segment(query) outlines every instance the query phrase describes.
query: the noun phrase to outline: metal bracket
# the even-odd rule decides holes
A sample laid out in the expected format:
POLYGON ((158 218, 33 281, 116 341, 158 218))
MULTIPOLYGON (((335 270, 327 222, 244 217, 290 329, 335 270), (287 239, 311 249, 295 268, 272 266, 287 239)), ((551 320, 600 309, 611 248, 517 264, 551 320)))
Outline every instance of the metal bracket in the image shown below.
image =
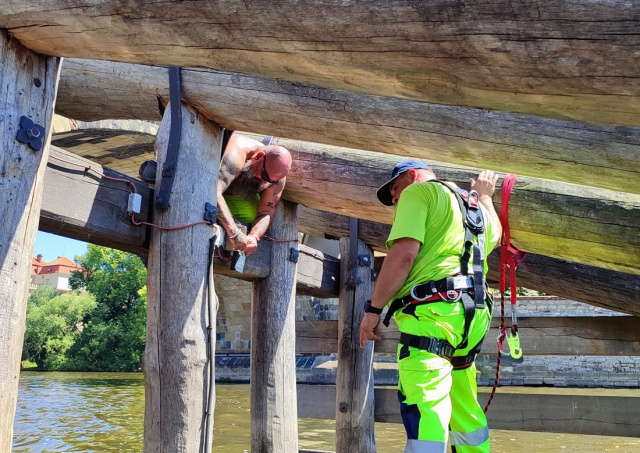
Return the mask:
POLYGON ((357 218, 350 218, 350 244, 349 251, 348 274, 345 284, 348 286, 353 287, 357 286, 358 282, 357 275, 357 270, 359 263, 359 257, 357 257, 358 243, 358 231, 359 227, 357 218))
POLYGON ((182 118, 181 93, 181 80, 179 67, 171 67, 169 70, 170 94, 171 122, 167 152, 162 171, 162 178, 155 202, 157 208, 163 210, 169 209, 170 205, 169 200, 176 170, 178 152, 181 140, 182 118))
POLYGON ((22 116, 20 120, 20 128, 18 131, 16 138, 19 142, 27 144, 36 151, 41 151, 43 144, 43 139, 45 135, 45 128, 42 126, 33 122, 29 117, 22 116))
POLYGON ((299 250, 298 250, 293 247, 291 247, 290 252, 290 256, 289 258, 291 262, 297 263, 299 258, 299 250))
POLYGON ((206 201, 205 206, 204 220, 209 222, 214 223, 217 221, 217 206, 214 205, 206 201))

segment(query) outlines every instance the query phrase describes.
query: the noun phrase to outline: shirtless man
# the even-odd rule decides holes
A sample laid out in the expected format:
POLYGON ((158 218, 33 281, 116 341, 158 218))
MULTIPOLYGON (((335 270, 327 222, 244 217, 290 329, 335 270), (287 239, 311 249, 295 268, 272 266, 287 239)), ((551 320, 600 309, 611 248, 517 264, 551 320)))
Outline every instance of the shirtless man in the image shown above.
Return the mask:
POLYGON ((266 232, 275 214, 277 206, 286 183, 286 177, 291 167, 292 159, 288 150, 281 146, 268 146, 248 137, 233 132, 226 147, 220 167, 217 190, 218 223, 223 227, 235 250, 242 251, 248 256, 257 249, 258 241, 266 232), (237 225, 236 221, 252 225, 248 234, 244 234, 237 225))

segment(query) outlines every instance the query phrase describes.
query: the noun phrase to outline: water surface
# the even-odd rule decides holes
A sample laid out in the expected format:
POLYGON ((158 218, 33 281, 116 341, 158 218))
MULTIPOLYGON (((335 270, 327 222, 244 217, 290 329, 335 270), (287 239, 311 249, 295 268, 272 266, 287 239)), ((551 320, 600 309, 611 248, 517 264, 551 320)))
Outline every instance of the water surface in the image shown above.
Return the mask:
MULTIPOLYGON (((144 384, 142 373, 55 373, 23 372, 20 377, 18 404, 14 429, 13 453, 84 452, 142 452, 144 404, 144 384)), ((633 438, 491 430, 493 453, 533 452, 540 453, 563 452, 598 453, 610 452, 625 453, 640 453, 640 438, 633 438)), ((218 384, 216 388, 217 400, 215 410, 214 444, 213 451, 223 453, 243 453, 250 450, 250 390, 249 385, 218 384)), ((301 419, 299 423, 299 445, 301 449, 335 451, 335 422, 331 420, 301 419)), ((400 424, 376 423, 376 442, 379 453, 403 452, 405 431, 400 424)))

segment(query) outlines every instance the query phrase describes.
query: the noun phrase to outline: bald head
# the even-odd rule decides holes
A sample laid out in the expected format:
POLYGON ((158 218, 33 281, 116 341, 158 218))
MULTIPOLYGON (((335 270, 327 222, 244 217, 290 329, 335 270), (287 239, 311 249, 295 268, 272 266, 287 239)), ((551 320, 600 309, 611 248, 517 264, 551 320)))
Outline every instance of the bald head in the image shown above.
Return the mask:
POLYGON ((278 145, 272 145, 266 146, 261 150, 265 153, 263 159, 265 159, 265 167, 270 178, 275 181, 279 181, 286 177, 292 165, 292 159, 291 155, 287 149, 278 145))

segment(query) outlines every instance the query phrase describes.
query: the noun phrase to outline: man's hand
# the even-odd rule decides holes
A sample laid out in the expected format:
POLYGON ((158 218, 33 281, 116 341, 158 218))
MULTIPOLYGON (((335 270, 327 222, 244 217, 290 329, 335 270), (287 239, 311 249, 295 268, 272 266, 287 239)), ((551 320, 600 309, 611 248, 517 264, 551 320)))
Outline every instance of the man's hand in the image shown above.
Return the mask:
POLYGON ((361 323, 360 334, 360 347, 364 349, 365 341, 368 340, 374 341, 382 339, 376 332, 378 326, 380 322, 380 315, 373 313, 365 313, 361 323))
POLYGON ((234 238, 230 238, 231 243, 234 249, 234 250, 242 252, 247 256, 251 255, 258 248, 258 243, 255 235, 248 235, 241 233, 234 238))
POLYGON ((480 200, 487 197, 490 201, 495 191, 496 184, 498 180, 499 176, 493 173, 495 172, 489 170, 481 171, 476 181, 472 178, 469 180, 471 189, 477 192, 480 200))
POLYGON ((255 234, 250 234, 247 236, 247 240, 244 251, 246 256, 250 255, 256 251, 258 246, 258 240, 255 234))

